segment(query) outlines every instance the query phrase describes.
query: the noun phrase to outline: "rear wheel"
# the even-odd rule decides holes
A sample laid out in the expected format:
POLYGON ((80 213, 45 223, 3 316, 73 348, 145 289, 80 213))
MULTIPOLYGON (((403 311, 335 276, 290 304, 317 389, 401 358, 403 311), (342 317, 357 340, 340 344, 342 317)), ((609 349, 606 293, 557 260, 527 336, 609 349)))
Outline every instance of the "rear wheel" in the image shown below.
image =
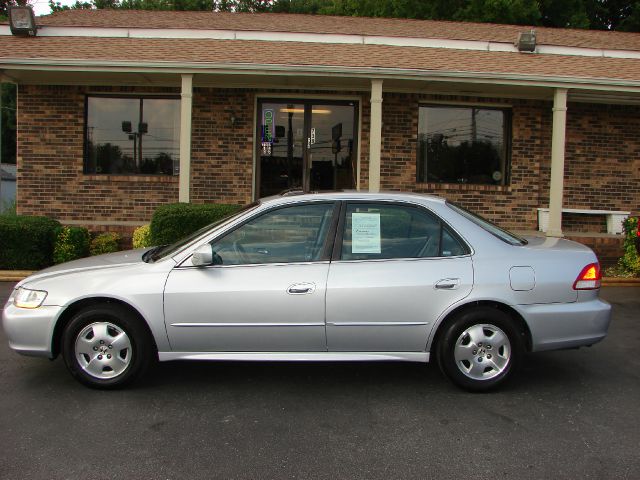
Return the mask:
POLYGON ((437 348, 437 357, 441 369, 451 381, 462 388, 472 391, 482 391, 494 388, 506 381, 518 367, 524 350, 522 337, 511 318, 503 312, 489 307, 481 307, 460 313, 446 326, 437 348))
POLYGON ((101 304, 83 309, 74 316, 64 330, 62 341, 62 349, 64 360, 71 374, 80 382, 90 387, 104 389, 117 388, 127 384, 143 374, 153 359, 153 344, 147 331, 136 316, 121 306, 106 304, 101 304))

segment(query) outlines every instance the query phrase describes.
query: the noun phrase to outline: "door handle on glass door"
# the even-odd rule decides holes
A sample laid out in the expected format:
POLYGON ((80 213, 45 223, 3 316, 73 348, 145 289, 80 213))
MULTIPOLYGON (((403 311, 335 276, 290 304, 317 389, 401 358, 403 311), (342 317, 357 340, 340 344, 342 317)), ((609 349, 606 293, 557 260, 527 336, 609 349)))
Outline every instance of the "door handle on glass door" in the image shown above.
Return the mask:
POLYGON ((288 287, 287 292, 288 294, 297 295, 306 294, 310 294, 314 292, 315 288, 315 283, 297 283, 299 284, 294 284, 288 287))

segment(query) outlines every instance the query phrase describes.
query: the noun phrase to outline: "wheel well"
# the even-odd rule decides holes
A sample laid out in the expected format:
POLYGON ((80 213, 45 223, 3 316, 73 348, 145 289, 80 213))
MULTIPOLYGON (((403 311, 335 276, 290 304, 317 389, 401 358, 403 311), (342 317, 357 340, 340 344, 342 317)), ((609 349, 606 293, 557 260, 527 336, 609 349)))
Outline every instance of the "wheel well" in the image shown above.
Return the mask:
POLYGON ((157 348, 154 337, 147 323, 139 311, 129 304, 123 301, 117 299, 106 297, 93 297, 77 301, 69 305, 62 313, 58 319, 54 328, 51 348, 52 358, 56 358, 61 350, 62 335, 66 326, 76 313, 92 305, 105 304, 117 305, 127 310, 137 318, 146 330, 155 352, 157 352, 157 348))
POLYGON ((505 304, 495 301, 476 301, 459 306, 449 313, 438 326, 431 345, 430 351, 435 352, 442 333, 446 330, 446 326, 452 321, 452 319, 463 311, 479 307, 489 307, 500 311, 506 314, 512 318, 523 336, 525 348, 527 352, 531 352, 532 348, 532 339, 530 330, 524 318, 513 308, 505 304))

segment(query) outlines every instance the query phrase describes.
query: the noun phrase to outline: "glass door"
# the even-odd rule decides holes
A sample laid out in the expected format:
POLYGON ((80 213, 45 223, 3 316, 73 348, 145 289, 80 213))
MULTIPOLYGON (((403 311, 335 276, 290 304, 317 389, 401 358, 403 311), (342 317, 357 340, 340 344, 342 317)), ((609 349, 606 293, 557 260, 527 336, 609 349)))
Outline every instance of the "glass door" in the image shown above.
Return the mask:
POLYGON ((294 100, 263 100, 258 103, 258 160, 256 182, 256 194, 258 198, 276 194, 286 190, 297 189, 307 191, 348 189, 355 188, 356 154, 355 150, 356 140, 357 111, 356 102, 321 102, 294 100))
POLYGON ((309 189, 313 191, 320 190, 332 190, 351 189, 355 188, 355 178, 356 164, 354 144, 355 128, 355 108, 353 104, 315 104, 311 104, 311 118, 308 147, 309 189))

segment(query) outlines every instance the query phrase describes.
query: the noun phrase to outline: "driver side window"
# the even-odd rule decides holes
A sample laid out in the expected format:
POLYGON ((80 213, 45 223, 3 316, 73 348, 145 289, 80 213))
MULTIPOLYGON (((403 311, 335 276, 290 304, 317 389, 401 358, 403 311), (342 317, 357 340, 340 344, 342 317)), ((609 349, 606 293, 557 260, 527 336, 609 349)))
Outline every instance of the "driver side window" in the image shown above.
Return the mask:
POLYGON ((222 238, 211 243, 213 255, 216 264, 227 265, 238 265, 280 263, 309 262, 321 260, 326 237, 331 225, 334 203, 313 203, 282 208, 268 212, 244 224, 222 238))

